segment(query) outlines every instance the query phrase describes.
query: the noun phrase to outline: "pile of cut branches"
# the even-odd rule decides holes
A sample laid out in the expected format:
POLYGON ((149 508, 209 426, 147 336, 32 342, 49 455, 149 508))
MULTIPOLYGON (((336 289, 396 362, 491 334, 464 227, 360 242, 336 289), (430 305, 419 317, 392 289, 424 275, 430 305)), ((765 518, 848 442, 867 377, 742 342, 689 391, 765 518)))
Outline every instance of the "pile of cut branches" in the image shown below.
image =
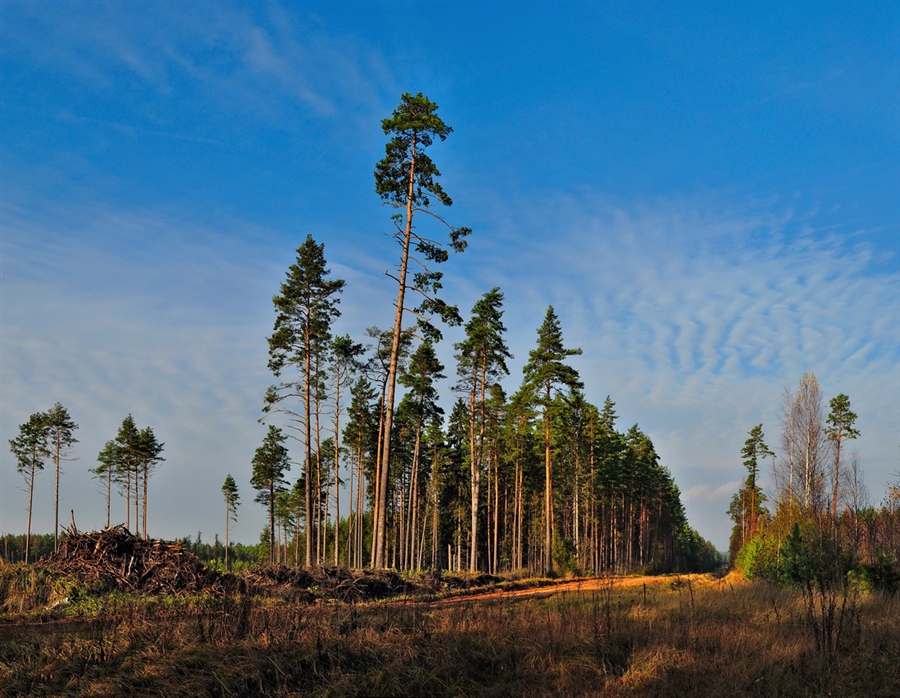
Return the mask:
POLYGON ((223 591, 223 579, 218 573, 205 567, 181 543, 141 538, 131 534, 122 524, 91 532, 79 532, 73 528, 67 530, 59 548, 47 561, 46 566, 52 572, 76 578, 86 583, 154 594, 190 593, 223 591))
POLYGON ((343 601, 374 600, 418 590, 417 585, 391 570, 351 569, 335 566, 318 566, 305 569, 280 566, 268 566, 245 571, 241 576, 253 593, 271 596, 278 594, 296 596, 299 592, 311 598, 333 599, 343 601))
POLYGON ((389 569, 352 569, 336 566, 319 566, 308 568, 294 568, 283 566, 262 566, 245 571, 239 577, 223 575, 203 565, 182 543, 140 538, 120 525, 93 532, 78 532, 73 525, 65 534, 57 551, 42 564, 52 573, 74 578, 84 583, 103 588, 154 594, 222 593, 232 591, 302 602, 329 600, 352 602, 383 599, 401 595, 429 596, 450 590, 472 589, 498 583, 500 578, 485 575, 443 575, 430 573, 405 578, 389 569))

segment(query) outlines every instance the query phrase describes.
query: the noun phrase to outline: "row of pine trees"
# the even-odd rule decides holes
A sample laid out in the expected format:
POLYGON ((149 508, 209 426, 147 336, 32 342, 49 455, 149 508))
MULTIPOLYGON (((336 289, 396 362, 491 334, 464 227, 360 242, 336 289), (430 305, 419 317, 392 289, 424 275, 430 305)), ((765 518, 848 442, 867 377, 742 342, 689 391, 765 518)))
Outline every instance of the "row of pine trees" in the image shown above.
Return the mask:
MULTIPOLYGON (((487 370, 471 383, 465 342, 456 345, 460 394, 447 415, 437 400, 436 381, 445 375, 431 342, 426 339, 402 355, 401 383, 408 387, 396 410, 389 478, 387 566, 403 569, 446 568, 501 572, 510 570, 616 572, 639 569, 666 570, 716 566, 719 555, 688 526, 677 487, 650 440, 636 425, 624 432, 618 430, 615 406, 609 397, 600 408, 587 401, 573 370, 567 373, 572 384, 550 393, 549 401, 527 371, 520 390, 509 397, 487 370)), ((331 374, 320 375, 311 417, 313 438, 309 465, 291 485, 288 440, 291 427, 270 427, 254 458, 253 485, 270 514, 270 542, 273 561, 313 564, 325 562, 360 567, 373 564, 372 538, 384 395, 377 349, 371 360, 357 363, 341 428, 335 431, 336 391, 331 374), (311 481, 311 514, 307 526, 306 481, 311 481)), ((531 359, 553 354, 552 346, 561 335, 556 314, 549 308, 531 359)), ((502 296, 495 288, 487 294, 499 319, 502 296)), ((467 327, 477 325, 477 312, 467 327)))
POLYGON ((269 555, 274 562, 293 532, 295 559, 307 565, 328 561, 356 566, 551 571, 565 567, 601 572, 641 568, 673 569, 716 557, 714 550, 688 527, 676 487, 649 440, 636 426, 623 434, 617 431, 614 404, 608 398, 602 409, 587 403, 578 374, 566 361, 582 351, 565 347, 557 314, 549 307, 525 366, 522 385, 512 397, 505 394, 500 381, 509 374, 501 291, 493 287, 475 305, 468 320, 441 297, 441 264, 465 249, 470 228, 452 226, 435 208, 453 203, 438 181, 440 172, 426 150, 453 131, 437 114, 438 106, 421 94, 406 94, 382 127, 389 140, 375 171, 375 191, 393 211, 394 238, 401 254, 390 276, 398 286, 392 330, 368 329, 369 348, 347 337, 331 337, 345 281, 331 278, 321 245, 308 235, 274 300, 276 320, 269 342, 269 366, 278 381, 267 391, 264 412, 275 418, 253 460, 253 486, 269 512, 269 555), (438 401, 438 382, 446 377, 434 347, 442 339, 439 324, 464 325, 465 338, 454 346, 458 397, 447 414, 438 401), (288 436, 296 437, 303 449, 299 480, 287 487, 288 436), (433 226, 450 234, 446 244, 424 230, 433 226), (341 472, 346 472, 347 501, 341 509, 341 472))

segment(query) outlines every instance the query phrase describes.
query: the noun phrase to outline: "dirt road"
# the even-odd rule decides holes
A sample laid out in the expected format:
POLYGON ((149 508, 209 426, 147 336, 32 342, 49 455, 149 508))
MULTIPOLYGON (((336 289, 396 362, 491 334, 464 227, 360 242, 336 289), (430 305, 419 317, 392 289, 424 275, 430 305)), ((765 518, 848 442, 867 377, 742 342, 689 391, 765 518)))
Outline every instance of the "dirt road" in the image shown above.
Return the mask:
POLYGON ((644 585, 650 586, 673 581, 674 577, 656 576, 641 576, 637 577, 622 577, 592 578, 564 581, 537 586, 511 590, 496 589, 489 591, 448 597, 422 602, 415 601, 397 602, 391 603, 420 604, 431 606, 439 606, 496 600, 518 600, 524 598, 536 598, 552 596, 556 594, 576 592, 582 593, 599 591, 611 588, 620 588, 644 585))

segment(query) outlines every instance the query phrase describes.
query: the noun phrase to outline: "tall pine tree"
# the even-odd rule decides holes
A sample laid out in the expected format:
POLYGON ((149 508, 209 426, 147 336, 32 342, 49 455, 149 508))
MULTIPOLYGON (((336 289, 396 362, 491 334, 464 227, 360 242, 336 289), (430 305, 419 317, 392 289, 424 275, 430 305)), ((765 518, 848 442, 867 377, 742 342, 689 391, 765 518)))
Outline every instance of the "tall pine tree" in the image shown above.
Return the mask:
POLYGON ((237 508, 240 502, 239 492, 235 481, 230 472, 226 478, 221 489, 224 498, 226 509, 225 553, 225 567, 226 571, 230 571, 229 556, 230 541, 229 536, 231 520, 237 522, 237 508))
POLYGON ((837 522, 837 516, 840 476, 841 452, 843 441, 855 439, 861 434, 854 426, 857 416, 850 408, 850 398, 845 394, 841 393, 830 401, 830 411, 827 417, 825 431, 826 436, 832 443, 834 455, 833 493, 832 512, 833 521, 837 522))
MULTIPOLYGON (((385 401, 380 475, 376 487, 373 567, 384 567, 386 563, 386 529, 391 441, 396 384, 399 373, 400 346, 407 289, 421 293, 422 300, 414 310, 424 335, 436 340, 441 335, 429 319, 435 315, 452 324, 460 323, 458 310, 441 300, 437 295, 441 288, 442 273, 435 270, 432 266, 446 261, 449 255, 445 247, 415 231, 413 221, 417 213, 424 213, 443 223, 443 219, 432 211, 433 201, 449 207, 453 203, 437 181, 440 171, 425 151, 437 139, 443 141, 453 131, 437 114, 438 106, 420 93, 414 96, 406 92, 390 118, 383 120, 381 129, 391 137, 386 147, 385 158, 375 165, 375 190, 384 202, 398 211, 392 218, 396 228, 394 237, 401 247, 400 261, 396 278, 398 290, 385 401), (409 279, 411 261, 420 263, 420 269, 409 279)), ((466 246, 465 238, 471 231, 467 228, 455 228, 450 225, 450 248, 460 253, 466 246)))
POLYGON ((61 461, 67 459, 70 449, 77 441, 74 436, 74 431, 79 427, 71 418, 67 410, 61 403, 57 402, 52 408, 45 413, 45 433, 47 444, 55 466, 55 488, 54 549, 58 549, 59 515, 59 488, 61 469, 61 461))
POLYGON ((251 486, 258 491, 255 501, 266 506, 269 514, 269 562, 275 564, 275 534, 276 500, 279 493, 285 490, 285 474, 290 468, 288 451, 284 444, 286 438, 279 428, 269 424, 267 433, 261 446, 256 450, 252 462, 251 486))
POLYGON ((474 571, 478 566, 478 516, 480 505, 481 482, 484 466, 485 404, 491 385, 503 375, 510 374, 505 361, 512 357, 504 339, 505 327, 502 322, 503 293, 496 287, 484 295, 473 307, 471 319, 465 325, 466 336, 464 341, 455 344, 458 374, 460 379, 457 388, 467 394, 469 402, 469 446, 471 498, 470 513, 471 519, 469 559, 469 568, 474 571))
POLYGON ((25 562, 29 561, 34 484, 37 471, 43 469, 45 460, 50 457, 50 452, 47 446, 45 427, 45 413, 36 413, 31 415, 28 421, 20 425, 18 436, 10 440, 11 451, 15 457, 17 470, 25 479, 28 490, 27 523, 25 550, 25 562))
POLYGON ((544 570, 551 573, 553 568, 552 553, 552 546, 554 526, 551 441, 551 422, 550 413, 554 390, 563 387, 571 389, 583 387, 576 370, 564 363, 565 359, 582 353, 581 349, 566 349, 563 344, 562 333, 559 321, 552 306, 549 306, 543 324, 539 329, 536 348, 529 353, 529 359, 524 368, 525 382, 533 396, 534 400, 543 407, 545 459, 544 527, 544 570))
MULTIPOLYGON (((339 296, 345 284, 343 280, 330 279, 324 255, 324 244, 317 244, 310 235, 297 250, 297 261, 289 267, 286 279, 273 301, 277 315, 273 333, 269 340, 269 367, 278 378, 289 366, 299 372, 299 380, 289 378, 270 388, 267 394, 264 413, 275 409, 287 413, 302 432, 302 440, 304 447, 305 510, 308 514, 312 509, 312 498, 313 412, 311 402, 318 389, 319 378, 317 369, 320 357, 315 353, 327 345, 333 320, 340 315, 338 308, 339 296), (298 413, 291 408, 278 406, 287 398, 299 398, 302 402, 302 412, 298 413)), ((306 566, 312 565, 313 538, 308 516, 306 534, 306 566)))

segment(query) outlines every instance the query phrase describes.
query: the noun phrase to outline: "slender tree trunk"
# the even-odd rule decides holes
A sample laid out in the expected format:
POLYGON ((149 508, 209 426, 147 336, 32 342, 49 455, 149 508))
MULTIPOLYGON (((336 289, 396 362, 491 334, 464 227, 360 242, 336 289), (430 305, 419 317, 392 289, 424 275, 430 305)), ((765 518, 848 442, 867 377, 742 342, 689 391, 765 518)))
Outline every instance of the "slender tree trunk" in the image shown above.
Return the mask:
POLYGON ((34 464, 32 463, 30 468, 29 487, 29 493, 27 517, 26 537, 25 546, 25 563, 29 562, 31 536, 31 527, 33 503, 33 490, 36 470, 34 464))
POLYGON ((476 433, 477 412, 476 405, 476 396, 478 392, 478 380, 479 368, 477 364, 473 367, 472 386, 470 393, 469 444, 470 458, 470 513, 471 517, 470 532, 469 570, 475 571, 477 564, 477 554, 478 512, 480 493, 480 477, 481 473, 480 462, 479 442, 476 433))
POLYGON ((58 539, 59 525, 58 521, 59 505, 59 491, 60 469, 60 458, 61 444, 60 440, 61 436, 57 430, 54 456, 55 464, 55 509, 54 532, 54 551, 58 551, 58 539))
POLYGON ((500 502, 499 497, 499 458, 495 452, 493 460, 494 462, 494 516, 493 547, 494 555, 492 569, 492 574, 497 574, 499 561, 499 506, 500 502))
POLYGON ((148 489, 149 469, 145 466, 143 474, 143 489, 142 512, 142 537, 146 539, 147 537, 147 505, 148 489))
POLYGON ((313 533, 312 482, 312 435, 311 384, 312 371, 311 356, 311 336, 308 322, 304 329, 305 358, 304 367, 305 378, 304 385, 304 407, 305 419, 304 423, 305 469, 305 489, 306 535, 305 566, 309 568, 312 564, 313 533))
POLYGON ((382 466, 377 490, 380 506, 375 524, 373 568, 384 567, 385 558, 385 530, 389 480, 388 475, 389 468, 396 380, 399 366, 400 341, 404 308, 408 262, 412 232, 414 189, 417 141, 414 137, 411 144, 411 150, 406 207, 406 217, 403 246, 398 282, 398 292, 387 386, 388 393, 385 408, 382 466))
POLYGON ((408 495, 408 509, 407 534, 409 538, 409 545, 407 562, 411 568, 415 557, 415 544, 417 536, 417 521, 418 491, 418 478, 419 462, 421 443, 421 424, 417 424, 416 428, 409 490, 408 495))
POLYGON ((109 528, 110 526, 111 514, 111 496, 112 474, 112 468, 111 466, 107 468, 107 508, 106 527, 109 528))
POLYGON ((356 551, 356 568, 362 568, 363 564, 364 546, 365 492, 365 475, 364 471, 362 438, 363 438, 362 427, 358 433, 357 468, 357 503, 356 510, 357 514, 356 531, 357 540, 356 551))
POLYGON ((301 560, 300 554, 301 528, 301 520, 305 520, 305 515, 301 516, 298 504, 297 511, 295 512, 294 531, 294 565, 300 568, 301 560))
POLYGON ((373 486, 372 523, 372 533, 370 563, 375 568, 376 553, 377 523, 381 517, 380 513, 386 506, 386 500, 382 507, 380 488, 381 488, 383 462, 387 393, 387 376, 383 382, 379 407, 379 416, 378 437, 376 449, 376 465, 373 486))
POLYGON ((131 511, 131 462, 126 462, 126 528, 131 531, 130 519, 131 511))
POLYGON ((834 439, 835 445, 835 457, 834 474, 833 493, 832 516, 835 525, 837 525, 837 512, 839 485, 839 472, 841 452, 841 443, 843 424, 839 424, 837 432, 834 439))
POLYGON ((270 480, 269 485, 269 533, 270 563, 275 565, 275 500, 274 481, 270 480))
POLYGON ((140 525, 139 511, 140 505, 140 471, 139 466, 135 466, 134 483, 134 499, 135 533, 137 533, 140 525))
POLYGON ((320 564, 324 563, 326 540, 325 529, 327 525, 328 505, 328 497, 325 498, 325 513, 322 512, 322 487, 321 480, 322 476, 320 419, 321 397, 319 389, 319 353, 317 349, 314 359, 315 389, 313 395, 314 402, 316 467, 316 491, 315 504, 318 526, 316 542, 316 563, 320 564))
POLYGON ((544 509, 545 521, 545 555, 544 568, 547 573, 551 573, 553 568, 552 555, 552 538, 553 532, 552 509, 552 472, 551 449, 550 418, 549 412, 550 400, 550 385, 548 380, 546 387, 544 415, 545 437, 545 505, 544 509))
POLYGON ((580 519, 579 516, 579 481, 578 477, 579 469, 579 459, 576 451, 575 460, 574 491, 573 504, 574 540, 576 555, 576 559, 580 565, 581 559, 580 519))
POLYGON ((231 514, 230 510, 230 506, 226 498, 226 523, 225 546, 225 568, 226 572, 230 572, 229 559, 229 526, 231 514))
POLYGON ((519 458, 517 453, 517 458, 515 466, 516 471, 515 494, 515 547, 515 565, 517 570, 523 569, 523 469, 520 457, 519 458))
POLYGON ((438 569, 439 519, 439 477, 437 449, 436 449, 432 456, 432 486, 433 490, 432 519, 432 570, 438 569))
POLYGON ((334 563, 336 567, 339 563, 340 523, 339 472, 340 456, 339 426, 340 410, 340 374, 339 372, 336 379, 335 390, 334 441, 335 442, 334 455, 334 475, 335 479, 334 484, 335 497, 334 536, 334 563))

